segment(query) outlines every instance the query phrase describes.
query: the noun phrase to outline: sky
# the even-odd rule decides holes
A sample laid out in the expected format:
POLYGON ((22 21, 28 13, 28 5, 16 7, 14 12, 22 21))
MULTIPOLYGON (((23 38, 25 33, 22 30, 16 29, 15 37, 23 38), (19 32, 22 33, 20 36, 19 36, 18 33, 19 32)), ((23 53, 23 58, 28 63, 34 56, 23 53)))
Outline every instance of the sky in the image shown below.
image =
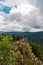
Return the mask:
POLYGON ((0 0, 0 31, 13 31, 26 32, 36 32, 43 31, 43 0, 0 0))

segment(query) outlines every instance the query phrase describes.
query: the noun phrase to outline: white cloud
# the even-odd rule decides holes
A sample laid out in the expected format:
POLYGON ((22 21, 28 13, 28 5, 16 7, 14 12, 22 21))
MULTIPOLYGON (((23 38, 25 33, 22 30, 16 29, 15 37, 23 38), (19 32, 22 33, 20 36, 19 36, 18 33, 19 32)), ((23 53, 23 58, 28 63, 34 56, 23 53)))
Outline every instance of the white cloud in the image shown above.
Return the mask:
POLYGON ((27 0, 19 0, 21 1, 17 0, 7 0, 3 3, 2 1, 1 4, 6 5, 11 7, 10 14, 6 14, 2 12, 0 12, 0 31, 27 31, 34 32, 39 31, 43 31, 43 16, 41 16, 40 11, 40 10, 31 4, 29 4, 27 0), (13 7, 16 5, 14 4, 17 4, 17 8, 13 7))
POLYGON ((15 5, 20 5, 18 4, 29 2, 26 0, 5 0, 5 2, 0 2, 0 4, 1 4, 12 7, 15 5))
POLYGON ((29 30, 31 31, 29 32, 34 32, 43 31, 43 29, 39 28, 33 28, 29 30))
POLYGON ((10 12, 11 13, 17 13, 18 12, 22 14, 22 15, 26 15, 35 8, 35 7, 31 5, 28 3, 23 3, 18 6, 16 7, 18 8, 13 7, 10 12))

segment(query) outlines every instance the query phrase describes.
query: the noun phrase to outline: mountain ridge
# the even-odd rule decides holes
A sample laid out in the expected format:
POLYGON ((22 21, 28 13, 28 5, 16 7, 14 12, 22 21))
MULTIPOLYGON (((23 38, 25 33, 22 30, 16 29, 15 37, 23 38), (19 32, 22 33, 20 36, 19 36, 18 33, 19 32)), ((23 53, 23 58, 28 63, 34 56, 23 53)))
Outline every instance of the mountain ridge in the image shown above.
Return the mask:
POLYGON ((43 45, 43 31, 39 32, 16 32, 12 31, 14 32, 1 32, 0 35, 5 34, 9 36, 11 36, 15 34, 18 34, 24 37, 27 37, 30 41, 38 43, 43 45))

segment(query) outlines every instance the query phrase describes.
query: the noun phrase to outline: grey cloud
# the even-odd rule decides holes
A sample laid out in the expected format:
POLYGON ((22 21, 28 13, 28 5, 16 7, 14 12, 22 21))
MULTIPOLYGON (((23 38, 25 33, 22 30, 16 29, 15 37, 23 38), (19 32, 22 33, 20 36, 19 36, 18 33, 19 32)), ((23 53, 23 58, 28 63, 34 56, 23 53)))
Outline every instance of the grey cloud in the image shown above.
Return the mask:
POLYGON ((0 0, 1 1, 5 2, 5 0, 0 0))
POLYGON ((19 22, 20 21, 22 20, 22 15, 19 13, 13 13, 15 14, 7 15, 4 20, 5 21, 10 21, 10 22, 14 21, 14 20, 19 22))
POLYGON ((41 14, 43 14, 43 0, 28 0, 30 3, 38 8, 39 8, 41 14))
POLYGON ((32 31, 36 30, 34 31, 42 30, 43 32, 43 14, 41 14, 43 9, 42 5, 43 5, 42 3, 43 1, 41 0, 42 1, 38 0, 28 0, 30 3, 36 7, 38 8, 34 9, 26 15, 24 16, 20 13, 19 12, 17 13, 14 12, 13 14, 6 14, 8 15, 4 14, 0 14, 5 18, 0 22, 0 30, 3 31, 32 31))
MULTIPOLYGON (((34 29, 43 29, 43 24, 42 24, 43 23, 43 20, 42 19, 43 19, 38 10, 34 10, 34 11, 32 11, 29 13, 29 15, 22 16, 20 13, 15 13, 10 15, 7 15, 7 16, 6 15, 4 20, 6 22, 7 21, 7 28, 8 30, 17 30, 18 29, 18 30, 21 29, 22 31, 30 31, 33 27, 34 29), (16 24, 17 22, 18 24, 16 24), (14 24, 15 24, 15 25, 14 24), (16 26, 15 26, 16 25, 16 26)), ((6 30, 6 28, 5 29, 6 30)), ((6 25, 6 24, 5 24, 6 25)))
POLYGON ((34 5, 42 8, 43 6, 43 0, 28 0, 30 3, 34 5))
POLYGON ((23 28, 22 30, 27 32, 31 30, 28 28, 23 28))

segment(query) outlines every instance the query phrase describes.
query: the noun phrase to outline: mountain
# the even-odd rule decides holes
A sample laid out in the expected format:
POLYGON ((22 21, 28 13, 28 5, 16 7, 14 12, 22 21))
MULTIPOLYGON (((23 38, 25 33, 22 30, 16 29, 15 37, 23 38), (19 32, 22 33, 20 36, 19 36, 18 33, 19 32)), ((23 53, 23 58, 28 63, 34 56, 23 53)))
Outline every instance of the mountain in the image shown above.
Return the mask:
POLYGON ((24 37, 26 37, 32 42, 38 43, 43 45, 43 32, 16 32, 12 31, 14 32, 0 32, 0 35, 5 34, 10 36, 16 34, 18 34, 24 37))
POLYGON ((12 36, 2 36, 0 41, 0 65, 43 65, 43 55, 42 54, 43 54, 42 52, 43 52, 42 50, 43 50, 43 47, 42 47, 42 50, 40 49, 41 48, 41 46, 39 47, 39 44, 38 44, 38 48, 37 48, 37 45, 35 45, 33 46, 33 49, 29 42, 27 38, 23 38, 17 41, 17 40, 16 41, 11 39, 13 39, 12 36), (33 51, 34 49, 33 50, 34 46, 35 46, 35 51, 36 49, 39 50, 39 52, 37 51, 36 55, 35 54, 33 51), (37 55, 37 53, 39 54, 39 57, 36 56, 37 55), (40 52, 41 52, 41 55, 40 55, 40 52), (42 56, 40 57, 40 56, 42 56), (40 59, 40 58, 42 58, 40 59), (41 60, 42 59, 42 60, 41 60))
POLYGON ((16 41, 14 44, 14 49, 13 47, 15 53, 16 52, 18 55, 18 60, 19 64, 17 65, 43 65, 41 61, 40 62, 39 58, 36 57, 32 51, 32 48, 28 42, 27 38, 22 38, 20 41, 16 41))

